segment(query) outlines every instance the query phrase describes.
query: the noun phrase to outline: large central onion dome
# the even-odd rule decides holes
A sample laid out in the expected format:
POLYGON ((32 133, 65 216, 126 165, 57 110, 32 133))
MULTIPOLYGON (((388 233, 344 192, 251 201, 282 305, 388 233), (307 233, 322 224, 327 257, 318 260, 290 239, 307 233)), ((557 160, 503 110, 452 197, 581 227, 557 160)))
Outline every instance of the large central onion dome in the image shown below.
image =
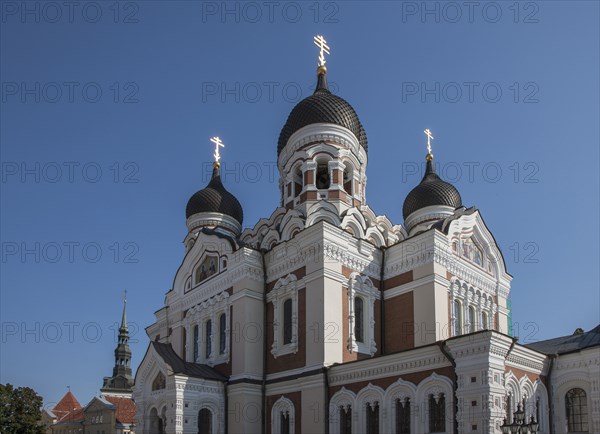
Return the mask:
POLYGON ((243 210, 241 205, 235 196, 227 191, 222 183, 220 175, 220 166, 216 162, 213 169, 212 177, 208 185, 203 189, 195 193, 189 200, 186 207, 186 218, 199 213, 217 213, 226 215, 232 217, 241 225, 243 221, 243 210))
POLYGON ((436 173, 433 165, 432 158, 427 158, 427 165, 425 174, 422 180, 407 196, 403 205, 403 216, 405 220, 414 212, 429 206, 448 206, 456 209, 462 207, 462 199, 457 189, 451 184, 442 180, 436 173))
POLYGON ((362 147, 368 152, 368 145, 365 131, 353 107, 346 101, 340 97, 333 94, 329 91, 327 83, 325 67, 321 66, 318 71, 318 79, 316 88, 314 94, 299 102, 292 110, 280 134, 278 142, 278 156, 287 143, 289 139, 295 132, 308 125, 319 123, 329 123, 338 125, 346 128, 354 134, 362 147))

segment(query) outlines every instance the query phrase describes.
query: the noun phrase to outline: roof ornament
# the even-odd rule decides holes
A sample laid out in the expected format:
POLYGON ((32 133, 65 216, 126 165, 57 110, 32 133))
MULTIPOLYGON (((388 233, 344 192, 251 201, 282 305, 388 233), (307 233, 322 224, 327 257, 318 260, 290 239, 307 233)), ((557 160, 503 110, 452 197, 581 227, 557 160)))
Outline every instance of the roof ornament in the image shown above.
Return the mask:
POLYGON ((320 50, 319 61, 318 65, 319 73, 322 69, 324 73, 326 71, 325 62, 326 64, 325 54, 330 54, 330 48, 327 44, 326 41, 322 35, 314 36, 313 42, 320 50))
POLYGON ((424 133, 427 137, 427 148, 428 152, 426 156, 426 161, 431 161, 433 158, 431 143, 431 140, 434 139, 434 138, 430 130, 428 128, 424 130, 424 133))
POLYGON ((215 144, 215 150, 214 155, 215 161, 213 165, 215 167, 219 167, 220 165, 219 161, 220 159, 220 155, 219 148, 222 147, 224 148, 225 146, 222 142, 220 138, 217 136, 214 137, 209 140, 215 144))

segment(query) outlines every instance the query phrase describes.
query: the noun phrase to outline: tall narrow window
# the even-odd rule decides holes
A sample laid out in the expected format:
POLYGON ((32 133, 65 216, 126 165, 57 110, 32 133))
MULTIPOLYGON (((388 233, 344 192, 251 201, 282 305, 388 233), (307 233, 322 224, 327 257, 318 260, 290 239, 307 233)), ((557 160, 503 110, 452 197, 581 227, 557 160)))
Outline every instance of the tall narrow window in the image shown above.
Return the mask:
POLYGON ((303 176, 301 168, 301 166, 299 166, 295 169, 294 173, 293 190, 293 196, 295 197, 299 196, 302 190, 303 186, 303 176))
POLYGON ((340 413, 340 434, 352 434, 352 408, 349 406, 345 408, 341 405, 339 415, 340 413))
POLYGON ((444 394, 440 394, 440 395, 437 399, 432 395, 429 396, 429 432, 434 433, 445 432, 445 398, 444 394))
POLYGON ((292 299, 286 299, 283 305, 283 343, 284 345, 292 343, 292 299))
POLYGON ((483 312, 482 315, 482 328, 483 330, 487 330, 489 327, 489 323, 488 314, 485 312, 483 312))
POLYGON ((290 434, 290 420, 289 413, 287 412, 282 411, 280 415, 280 433, 283 434, 290 434))
POLYGON ((469 316, 469 332, 471 333, 476 331, 476 329, 475 308, 473 306, 469 306, 468 312, 469 316))
POLYGON ((346 193, 352 195, 353 193, 353 182, 352 169, 350 165, 346 165, 346 166, 343 173, 343 186, 346 193))
POLYGON ((209 359, 212 353, 212 322, 213 321, 209 320, 205 322, 205 357, 209 359))
POLYGON ((580 388, 573 388, 566 393, 565 400, 567 423, 569 433, 573 433, 575 432, 580 433, 589 431, 588 424, 588 418, 587 399, 586 392, 580 388))
POLYGON ((367 410, 366 419, 366 434, 379 434, 379 407, 378 403, 372 403, 367 405, 366 412, 367 410))
POLYGON ((403 402, 399 399, 396 400, 396 434, 410 434, 410 401, 407 397, 403 402))
POLYGON ((199 327, 200 326, 196 325, 193 328, 193 360, 191 361, 195 362, 198 360, 199 352, 199 327))
POLYGON ((226 317, 225 313, 222 313, 219 317, 219 354, 224 354, 226 350, 226 317))
POLYGON ((330 181, 329 168, 327 162, 318 163, 317 170, 316 183, 317 189, 329 189, 330 185, 330 181))
POLYGON ((200 410, 198 417, 198 434, 212 434, 212 414, 210 410, 206 408, 200 410))
POLYGON ((457 336, 461 334, 462 326, 462 313, 461 304, 458 300, 454 300, 454 335, 457 336))
POLYGON ((354 309, 355 319, 354 328, 355 338, 357 342, 364 343, 364 300, 360 297, 355 297, 354 302, 354 309))

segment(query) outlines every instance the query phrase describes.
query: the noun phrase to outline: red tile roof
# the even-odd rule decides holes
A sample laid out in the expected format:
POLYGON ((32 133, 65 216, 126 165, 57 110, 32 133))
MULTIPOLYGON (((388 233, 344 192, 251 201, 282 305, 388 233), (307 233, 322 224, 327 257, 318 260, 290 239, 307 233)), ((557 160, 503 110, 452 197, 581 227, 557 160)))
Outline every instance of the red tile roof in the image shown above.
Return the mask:
POLYGON ((104 395, 104 398, 111 403, 116 406, 116 419, 118 423, 127 424, 135 423, 136 405, 134 401, 130 398, 119 397, 113 396, 108 396, 104 395))
POLYGON ((79 422, 84 421, 85 417, 83 409, 78 409, 74 411, 66 414, 62 417, 58 419, 57 423, 79 422))
POLYGON ((51 411, 56 416, 58 420, 63 419, 67 415, 75 411, 81 410, 82 408, 80 404, 72 393, 69 390, 51 411))

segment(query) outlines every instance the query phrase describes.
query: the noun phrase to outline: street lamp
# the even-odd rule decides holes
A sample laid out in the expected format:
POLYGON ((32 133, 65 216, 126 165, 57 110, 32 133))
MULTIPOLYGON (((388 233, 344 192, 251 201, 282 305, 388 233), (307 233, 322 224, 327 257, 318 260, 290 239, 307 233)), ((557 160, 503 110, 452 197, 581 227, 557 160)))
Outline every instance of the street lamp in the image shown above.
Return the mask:
POLYGON ((509 424, 505 417, 501 428, 503 434, 536 434, 538 430, 539 426, 532 414, 529 423, 526 422, 525 413, 522 409, 519 403, 517 409, 513 414, 513 422, 509 424))

